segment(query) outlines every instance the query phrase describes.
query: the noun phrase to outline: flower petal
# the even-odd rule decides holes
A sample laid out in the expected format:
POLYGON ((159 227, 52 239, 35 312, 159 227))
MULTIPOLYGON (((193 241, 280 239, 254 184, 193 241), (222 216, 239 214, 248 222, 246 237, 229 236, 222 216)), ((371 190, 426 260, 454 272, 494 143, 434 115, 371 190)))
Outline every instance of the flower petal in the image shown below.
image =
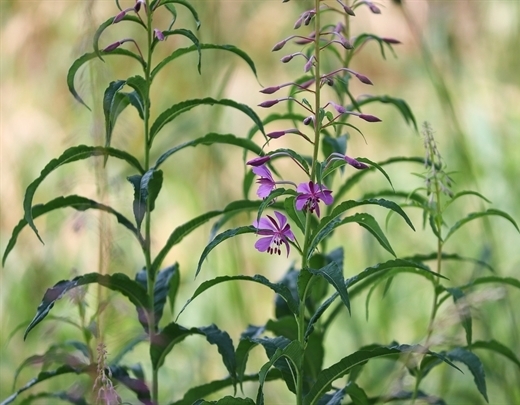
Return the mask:
POLYGON ((303 208, 308 199, 308 195, 301 194, 297 196, 296 199, 295 203, 296 209, 301 211, 303 208))
POLYGON ((276 227, 273 224, 269 219, 265 218, 261 218, 259 222, 255 221, 253 225, 256 228, 260 230, 264 230, 277 231, 276 227))
POLYGON ((270 171, 265 165, 261 165, 261 166, 252 167, 252 172, 261 177, 263 177, 269 179, 274 182, 274 180, 270 171))
POLYGON ((266 237, 257 240, 254 246, 258 251, 263 252, 267 251, 271 244, 273 238, 271 237, 266 237))
POLYGON ((284 229, 285 225, 287 224, 287 220, 286 216, 281 213, 277 211, 274 211, 275 214, 278 220, 279 224, 279 229, 284 229))
POLYGON ((309 183, 305 182, 307 183, 300 183, 298 186, 296 191, 299 193, 306 194, 312 194, 312 190, 309 187, 309 183))

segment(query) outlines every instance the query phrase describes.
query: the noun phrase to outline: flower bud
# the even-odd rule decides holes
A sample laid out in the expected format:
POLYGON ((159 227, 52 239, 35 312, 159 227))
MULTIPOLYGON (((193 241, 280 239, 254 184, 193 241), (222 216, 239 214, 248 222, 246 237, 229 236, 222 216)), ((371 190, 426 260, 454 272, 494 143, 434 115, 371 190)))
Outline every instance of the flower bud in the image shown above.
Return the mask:
POLYGON ((343 8, 345 12, 346 13, 351 16, 355 16, 355 14, 352 8, 346 5, 343 5, 343 8))
POLYGON ((286 134, 286 131, 275 131, 273 132, 267 133, 266 136, 270 138, 277 139, 286 134))
POLYGON ((299 88, 304 89, 308 89, 311 85, 315 83, 315 80, 316 79, 312 78, 303 83, 298 85, 299 88))
POLYGON ((369 2, 366 2, 371 12, 375 14, 380 14, 381 12, 379 8, 373 3, 369 2))
POLYGON ((339 114, 343 114, 347 113, 347 112, 346 108, 342 106, 337 104, 337 103, 330 101, 328 104, 332 105, 339 114))
POLYGON ((275 45, 272 49, 273 53, 275 51, 281 50, 285 45, 287 41, 288 40, 283 40, 276 44, 275 45))
POLYGON ((307 117, 303 120, 303 124, 306 125, 310 125, 311 122, 313 122, 313 116, 309 116, 307 117))
POLYGON ((375 116, 367 114, 359 114, 358 117, 368 122, 381 122, 382 120, 375 116))
POLYGON ((158 29, 155 28, 154 30, 154 34, 156 38, 160 41, 164 41, 165 40, 165 36, 164 36, 163 32, 158 29))
POLYGON ((266 94, 272 94, 279 90, 282 87, 278 86, 271 86, 273 87, 268 87, 261 90, 260 91, 261 93, 266 94))
POLYGON ((397 40, 398 39, 384 37, 380 39, 387 44, 401 44, 401 41, 397 40))
POLYGON ((268 100, 261 103, 258 106, 265 108, 269 108, 269 107, 273 106, 279 102, 279 100, 277 99, 273 100, 268 100))
POLYGON ((104 52, 110 52, 118 48, 123 42, 121 41, 117 41, 113 43, 112 43, 102 50, 104 52))
POLYGON ((261 166, 270 160, 272 158, 269 156, 263 156, 248 160, 250 161, 246 162, 246 165, 248 165, 256 167, 261 166))
POLYGON ((355 75, 355 77, 363 83, 365 84, 372 85, 374 85, 373 84, 369 78, 361 74, 352 72, 351 73, 355 75))
POLYGON ((345 155, 344 160, 345 158, 346 163, 355 168, 359 170, 361 170, 369 168, 369 166, 363 163, 362 163, 355 159, 345 155))
POLYGON ((308 72, 313 66, 313 64, 314 60, 313 59, 314 57, 312 56, 307 62, 304 67, 304 72, 308 72))
POLYGON ((295 23, 293 28, 296 29, 300 28, 302 24, 304 16, 304 14, 302 14, 295 23))
POLYGON ((287 63, 293 59, 294 55, 295 54, 289 54, 291 55, 287 55, 281 58, 281 62, 283 63, 287 63))
POLYGON ((127 10, 123 10, 118 14, 116 15, 112 23, 113 24, 115 24, 119 22, 126 16, 127 12, 127 10))

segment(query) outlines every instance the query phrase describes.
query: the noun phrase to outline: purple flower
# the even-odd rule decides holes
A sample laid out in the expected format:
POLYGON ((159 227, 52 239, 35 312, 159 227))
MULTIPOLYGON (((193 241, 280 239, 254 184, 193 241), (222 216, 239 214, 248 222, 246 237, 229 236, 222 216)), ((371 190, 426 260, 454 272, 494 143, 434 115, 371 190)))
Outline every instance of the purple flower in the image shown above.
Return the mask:
POLYGON ((160 41, 164 41, 165 40, 165 36, 164 36, 163 32, 156 28, 154 30, 154 34, 156 38, 160 41))
POLYGON ((246 162, 247 165, 256 166, 260 166, 269 161, 272 158, 269 156, 261 156, 250 160, 246 162))
POLYGON ((274 211, 275 215, 278 220, 277 222, 272 216, 267 215, 267 218, 261 218, 260 221, 255 220, 253 225, 257 230, 257 235, 262 235, 267 237, 260 238, 255 244, 256 249, 261 252, 267 252, 270 254, 281 254, 281 247, 282 243, 286 245, 287 257, 290 251, 289 241, 294 241, 295 237, 291 230, 286 217, 278 211, 274 211))
POLYGON ((296 199, 296 209, 306 211, 313 213, 315 210, 318 217, 320 216, 319 202, 323 201, 327 206, 333 203, 332 191, 322 185, 316 184, 311 181, 307 183, 302 183, 297 187, 297 191, 299 194, 296 199))
POLYGON ((257 191, 257 195, 261 198, 266 198, 276 187, 276 183, 273 178, 271 173, 265 165, 260 165, 262 166, 257 166, 252 168, 253 173, 261 177, 256 181, 260 185, 257 191))

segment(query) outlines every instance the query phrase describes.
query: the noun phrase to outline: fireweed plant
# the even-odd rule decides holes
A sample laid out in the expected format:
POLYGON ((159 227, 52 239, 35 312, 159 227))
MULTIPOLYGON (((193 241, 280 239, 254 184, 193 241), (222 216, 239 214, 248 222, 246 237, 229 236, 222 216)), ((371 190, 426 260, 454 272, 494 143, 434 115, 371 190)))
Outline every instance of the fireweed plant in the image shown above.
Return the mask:
MULTIPOLYGON (((445 404, 444 400, 422 390, 420 385, 434 367, 442 365, 460 370, 455 363, 463 363, 473 375, 477 389, 487 401, 484 367, 475 351, 487 350, 520 364, 514 352, 496 340, 473 341, 471 307, 487 297, 469 294, 476 286, 491 283, 520 288, 520 281, 493 274, 453 287, 442 264, 447 261, 471 262, 493 271, 487 263, 444 250, 449 238, 466 223, 483 216, 501 216, 518 228, 511 216, 495 209, 470 214, 449 227, 443 213, 455 201, 463 196, 484 197, 473 191, 452 192, 453 180, 439 154, 430 126, 423 126, 426 158, 396 157, 377 163, 365 158, 354 158, 346 154, 348 130, 359 132, 354 119, 374 123, 381 121, 364 107, 377 102, 394 105, 407 122, 416 129, 415 119, 406 102, 389 96, 354 96, 349 88, 352 79, 370 87, 371 79, 349 67, 354 56, 370 42, 377 42, 383 55, 400 41, 371 34, 350 35, 350 22, 358 8, 367 7, 373 14, 381 14, 380 8, 370 1, 313 1, 293 25, 299 34, 291 35, 275 45, 273 51, 289 51, 280 59, 284 63, 301 63, 304 74, 291 82, 267 86, 260 91, 271 97, 258 106, 266 109, 285 103, 288 112, 270 114, 262 121, 252 109, 233 100, 208 98, 179 101, 157 115, 151 111, 150 89, 158 72, 170 62, 186 54, 196 52, 200 60, 204 49, 226 50, 245 60, 256 76, 255 65, 245 52, 231 45, 201 44, 192 30, 177 27, 177 7, 186 7, 199 26, 197 11, 185 0, 138 0, 130 7, 122 9, 100 26, 94 37, 93 51, 75 60, 66 79, 73 97, 84 104, 73 83, 79 68, 94 58, 124 57, 142 67, 142 74, 109 83, 103 98, 106 139, 104 146, 75 146, 50 162, 25 192, 23 219, 16 225, 3 257, 4 264, 22 229, 28 224, 40 239, 34 220, 53 210, 69 207, 82 211, 96 208, 114 216, 134 237, 143 254, 143 269, 132 278, 122 273, 108 274, 90 273, 59 282, 46 292, 23 338, 47 316, 58 299, 95 282, 125 296, 136 308, 136 319, 145 331, 111 361, 108 350, 96 331, 88 328, 81 294, 75 298, 80 310, 83 340, 55 344, 39 359, 52 358, 58 350, 70 350, 61 365, 53 370, 45 369, 1 404, 13 403, 20 394, 42 381, 65 374, 91 374, 94 392, 41 392, 25 398, 23 404, 42 398, 59 399, 76 404, 122 404, 118 383, 133 391, 139 404, 159 404, 159 372, 173 347, 190 335, 200 335, 217 348, 229 374, 220 380, 206 382, 163 402, 177 405, 206 404, 264 404, 264 391, 269 381, 282 380, 298 405, 368 404, 393 401, 445 404), (204 213, 175 229, 157 255, 152 256, 151 241, 152 214, 163 183, 162 163, 187 146, 221 144, 243 147, 247 171, 243 183, 244 199, 232 202, 222 209, 204 213), (420 276, 432 284, 434 297, 429 324, 421 344, 366 344, 324 368, 325 336, 340 313, 351 310, 351 300, 366 292, 366 306, 378 286, 384 285, 385 292, 393 288, 392 280, 402 274, 420 276), (261 275, 221 276, 202 282, 172 322, 160 324, 167 300, 173 309, 180 282, 180 265, 162 266, 170 249, 199 226, 219 216, 211 231, 211 240, 202 253, 194 275, 198 275, 208 254, 223 241, 242 234, 256 234, 254 246, 259 252, 284 257, 298 256, 278 283, 261 275), (133 189, 133 221, 111 207, 78 195, 62 196, 44 204, 33 205, 33 196, 44 179, 59 166, 95 156, 123 160, 136 172, 127 178, 133 189), (250 281, 267 287, 275 294, 273 319, 260 326, 249 325, 235 346, 228 333, 213 325, 184 327, 177 321, 185 308, 196 298, 215 285, 230 281, 250 281), (249 116, 255 125, 246 136, 212 133, 172 147, 152 163, 152 146, 164 126, 196 106, 218 104, 236 109, 249 116), (433 252, 398 258, 378 221, 367 212, 349 212, 370 204, 400 217, 413 233, 414 227, 404 209, 421 208, 425 226, 430 228, 438 242, 433 252), (354 223, 365 229, 393 258, 356 272, 345 259, 342 246, 331 248, 340 227, 354 223), (345 198, 355 185, 372 173, 378 172, 392 184, 383 166, 401 162, 410 162, 425 166, 426 171, 418 174, 424 181, 424 186, 414 190, 382 190, 355 200, 345 198), (111 146, 111 136, 119 114, 128 106, 134 107, 143 122, 143 159, 111 146), (393 361, 413 379, 393 393, 382 392, 380 386, 362 386, 360 377, 368 361, 383 357, 393 361), (456 323, 465 331, 466 341, 462 346, 434 339, 441 306, 451 298, 457 309, 456 323), (138 24, 144 30, 141 38, 123 38, 101 48, 102 33, 122 23, 138 24), (142 366, 124 364, 125 354, 138 344, 149 344, 150 375, 146 376, 142 366), (175 49, 164 60, 154 64, 153 56, 155 48, 169 45, 167 38, 182 35, 194 43, 190 47, 175 49), (257 373, 245 373, 250 351, 257 346, 263 347, 268 359, 257 373), (255 212, 253 224, 218 232, 232 217, 243 212, 255 212), (288 159, 304 181, 282 178, 276 167, 279 159, 288 159), (281 137, 299 137, 298 149, 273 148, 281 137), (243 383, 253 381, 258 383, 256 398, 241 397, 243 383), (173 18, 169 27, 156 27, 155 13, 166 13, 173 18), (209 401, 204 399, 230 386, 233 394, 209 401), (261 147, 252 140, 259 131, 264 137, 261 147), (248 200, 255 180, 257 198, 248 200)), ((21 365, 18 371, 35 359, 35 355, 21 365)))

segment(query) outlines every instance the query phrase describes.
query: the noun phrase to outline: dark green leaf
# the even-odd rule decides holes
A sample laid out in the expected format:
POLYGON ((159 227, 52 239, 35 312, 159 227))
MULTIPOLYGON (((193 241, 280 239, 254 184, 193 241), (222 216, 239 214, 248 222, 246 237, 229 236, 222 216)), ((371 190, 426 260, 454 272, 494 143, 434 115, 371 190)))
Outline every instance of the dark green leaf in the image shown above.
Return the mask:
MULTIPOLYGON (((125 217, 110 207, 80 196, 72 195, 73 196, 59 197, 45 204, 39 204, 32 207, 31 216, 32 218, 36 218, 56 209, 70 207, 80 211, 84 211, 88 209, 97 209, 114 215, 119 223, 129 230, 137 239, 142 246, 144 243, 139 232, 131 222, 125 217)), ((14 229, 3 256, 2 263, 4 265, 8 255, 15 245, 18 237, 22 230, 28 223, 25 219, 21 219, 14 229)))
POLYGON ((106 56, 117 55, 128 56, 132 58, 137 60, 141 65, 144 69, 145 64, 144 60, 138 55, 134 53, 124 49, 116 49, 110 52, 104 52, 100 51, 99 54, 95 52, 86 53, 76 60, 71 66, 68 72, 67 77, 67 82, 68 88, 70 92, 78 102, 82 104, 90 110, 90 109, 80 96, 76 90, 74 85, 75 77, 79 69, 87 62, 98 57, 99 55, 106 56))
POLYGON ((464 364, 468 367, 474 378, 475 385, 486 401, 489 402, 487 395, 486 383, 485 379, 485 375, 483 366, 479 358, 473 353, 462 348, 457 348, 452 350, 446 354, 446 357, 452 361, 460 362, 464 364))
POLYGON ((42 392, 28 396, 23 401, 18 404, 23 405, 28 405, 37 400, 43 398, 49 399, 53 402, 52 398, 57 399, 64 401, 69 402, 75 405, 88 405, 85 399, 77 396, 77 394, 64 391, 59 392, 53 392, 55 393, 47 392, 42 392))
POLYGON ((95 156, 104 156, 108 155, 123 159, 141 172, 143 170, 137 160, 132 156, 125 152, 113 148, 95 147, 80 145, 68 149, 59 157, 50 161, 41 172, 39 177, 35 180, 27 187, 23 203, 24 209, 24 218, 42 242, 33 220, 32 211, 32 204, 34 195, 38 187, 47 176, 56 169, 65 164, 95 156))
POLYGON ((134 92, 126 94, 129 98, 130 103, 136 108, 142 120, 145 116, 149 116, 149 105, 146 101, 148 97, 149 90, 148 85, 146 81, 142 76, 137 75, 127 79, 126 85, 134 89, 134 92), (148 106, 148 110, 146 110, 145 106, 148 106))
POLYGON ((161 189, 163 181, 163 172, 160 170, 156 170, 152 168, 143 175, 134 175, 127 177, 128 181, 133 185, 134 189, 133 211, 137 227, 140 230, 142 222, 146 213, 147 205, 152 213, 155 207, 155 201, 161 189))
POLYGON ((470 310, 468 304, 465 300, 465 294, 461 289, 457 288, 446 288, 446 291, 452 296, 457 309, 458 315, 461 321, 461 323, 465 331, 467 344, 469 346, 472 342, 472 319, 470 310))
POLYGON ((157 168, 168 158, 175 153, 187 147, 194 147, 198 145, 205 145, 207 146, 215 144, 228 144, 238 146, 254 152, 258 154, 262 154, 262 149, 253 142, 249 140, 237 137, 231 134, 225 134, 209 133, 204 136, 191 141, 186 142, 168 150, 162 154, 156 162, 155 168, 157 168))
POLYGON ((151 75, 152 81, 158 72, 165 66, 170 62, 174 60, 183 55, 196 51, 200 48, 202 50, 208 49, 223 50, 231 52, 240 57, 247 63, 255 75, 256 78, 257 72, 253 61, 247 54, 238 48, 232 45, 201 44, 200 43, 198 47, 195 45, 185 48, 176 49, 173 53, 164 59, 152 70, 151 75))
POLYGON ((234 237, 238 235, 249 233, 256 233, 257 229, 252 226, 244 226, 228 230, 216 236, 205 248, 199 260, 195 276, 197 276, 201 269, 202 265, 204 261, 208 255, 215 247, 221 243, 226 240, 234 237))
MULTIPOLYGON (((441 252, 441 260, 446 261, 450 260, 471 262, 479 265, 486 268, 494 274, 495 272, 494 268, 486 262, 481 260, 461 256, 457 254, 441 252)), ((437 251, 427 255, 423 255, 419 254, 405 258, 402 260, 409 260, 419 262, 434 260, 438 260, 438 255, 437 251)))
POLYGON ((419 345, 397 345, 393 346, 382 346, 376 347, 371 350, 361 350, 350 354, 328 368, 323 370, 318 376, 316 382, 304 399, 304 405, 312 405, 316 404, 320 397, 331 388, 333 382, 347 373, 355 366, 371 359, 385 356, 412 353, 424 354, 438 358, 460 371, 451 361, 444 356, 440 354, 432 352, 419 345))
POLYGON ((152 125, 150 131, 150 144, 158 133, 165 125, 173 120, 181 114, 188 111, 197 106, 204 105, 210 105, 212 106, 216 104, 231 107, 237 109, 247 115, 254 123, 260 127, 262 132, 264 132, 262 123, 260 119, 257 115, 251 108, 244 104, 238 103, 232 100, 226 99, 217 100, 209 97, 202 99, 192 99, 181 102, 172 106, 159 115, 152 125))
POLYGON ((172 315, 174 314, 175 304, 179 287, 180 287, 180 272, 177 264, 177 268, 172 275, 168 289, 168 298, 170 309, 172 315))
MULTIPOLYGON (((201 71, 201 50, 199 41, 195 34, 191 31, 186 29, 177 29, 173 30, 161 31, 165 38, 169 36, 177 35, 181 35, 186 37, 191 40, 194 44, 198 53, 198 62, 197 67, 199 74, 201 71)), ((157 45, 160 41, 155 38, 152 44, 152 51, 157 45)))
POLYGON ((350 312, 350 303, 349 298, 345 284, 345 281, 343 277, 343 272, 339 265, 335 262, 332 262, 327 265, 319 270, 309 269, 312 274, 319 276, 325 279, 329 284, 333 286, 338 293, 342 301, 350 312))
MULTIPOLYGON (((93 38, 93 42, 94 54, 98 56, 102 61, 102 53, 99 48, 99 39, 104 31, 109 27, 113 25, 114 17, 111 17, 99 26, 95 33, 93 38)), ((118 24, 124 21, 134 22, 142 26, 146 31, 146 27, 143 21, 139 18, 133 15, 127 14, 118 22, 118 24)))
POLYGON ((216 401, 212 401, 208 402, 208 401, 197 402, 197 405, 213 405, 211 404, 218 405, 255 405, 255 402, 250 398, 237 398, 229 396, 226 396, 216 401))
POLYGON ((501 343, 495 340, 491 340, 489 341, 477 341, 472 343, 468 348, 471 349, 485 349, 501 354, 506 357, 514 363, 520 368, 520 361, 514 352, 510 349, 501 343))
POLYGON ((63 280, 57 283, 45 293, 41 303, 38 307, 36 315, 27 328, 24 334, 24 340, 32 329, 45 318, 54 305, 56 301, 63 297, 64 294, 74 288, 87 284, 96 283, 115 291, 122 293, 127 298, 138 308, 146 308, 148 305, 148 297, 146 291, 136 282, 128 278, 125 274, 117 273, 110 275, 104 275, 97 273, 91 273, 79 276, 71 280, 63 280))
POLYGON ((249 325, 247 329, 241 335, 240 340, 237 346, 235 355, 237 366, 237 378, 242 390, 242 384, 244 380, 245 376, 245 371, 250 351, 259 344, 257 338, 265 331, 265 327, 261 326, 257 326, 249 325))
POLYGON ((480 218, 486 216, 500 216, 508 220, 514 226, 516 230, 520 233, 518 226, 512 217, 508 214, 500 210, 494 209, 490 209, 480 212, 472 213, 468 215, 464 218, 453 225, 444 239, 444 242, 446 242, 450 236, 454 234, 460 227, 469 222, 475 219, 480 218))
POLYGON ((199 29, 201 24, 198 14, 196 10, 189 2, 182 0, 162 0, 160 4, 160 6, 166 5, 169 4, 178 4, 182 5, 188 9, 192 15, 195 20, 197 27, 197 29, 199 29))
MULTIPOLYGON (((105 91, 103 99, 103 110, 105 118, 105 147, 110 147, 112 134, 114 128, 118 117, 123 110, 127 107, 130 101, 128 97, 124 94, 120 93, 120 90, 125 86, 126 82, 125 80, 118 80, 110 83, 105 91)), ((108 157, 109 156, 105 156, 105 164, 108 157)))
POLYGON ((147 405, 153 405, 151 398, 150 390, 146 384, 146 382, 141 379, 132 378, 128 373, 124 367, 116 366, 111 366, 110 371, 113 379, 120 382, 124 385, 130 390, 135 393, 138 399, 142 404, 147 405))

